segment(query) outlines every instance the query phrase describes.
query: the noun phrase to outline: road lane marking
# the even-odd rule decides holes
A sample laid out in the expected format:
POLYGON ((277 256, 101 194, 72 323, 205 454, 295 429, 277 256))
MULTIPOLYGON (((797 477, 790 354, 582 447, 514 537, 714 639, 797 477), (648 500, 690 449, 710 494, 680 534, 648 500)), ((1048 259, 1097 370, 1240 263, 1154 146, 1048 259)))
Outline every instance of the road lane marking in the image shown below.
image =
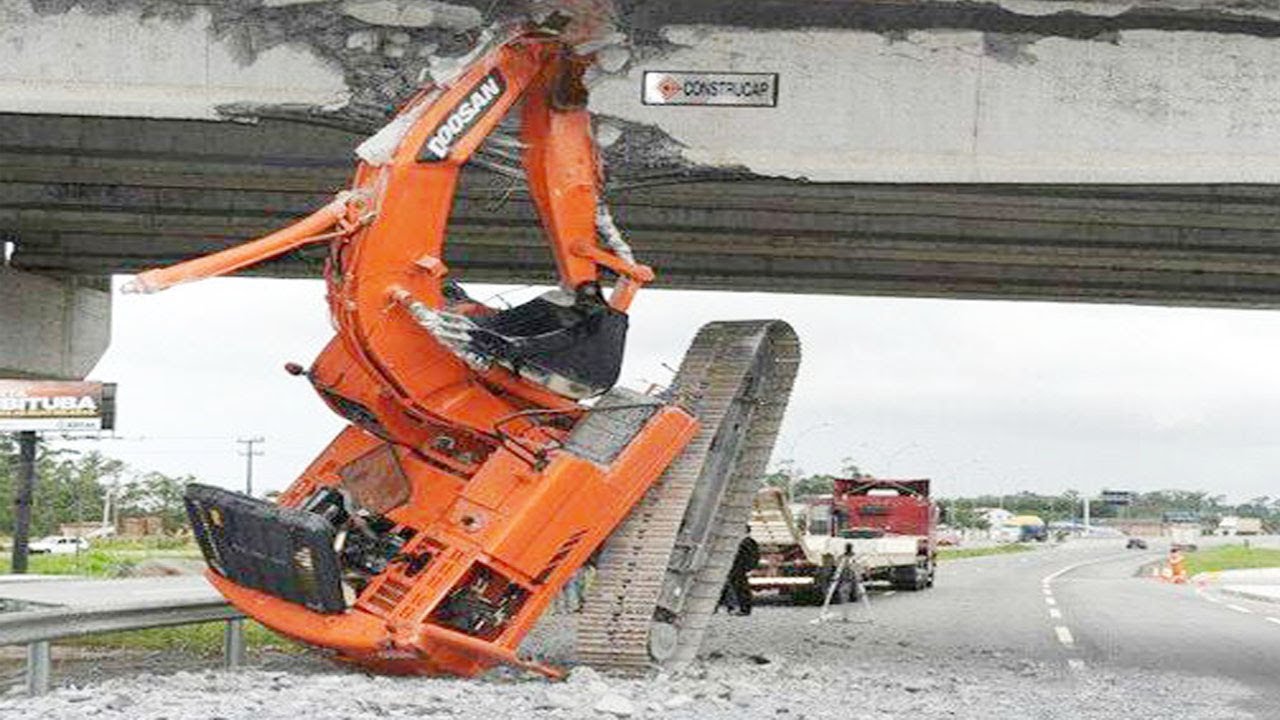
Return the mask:
POLYGON ((1042 578, 1042 583, 1048 584, 1067 573, 1085 566, 1102 563, 1127 557, 1135 556, 1130 552, 1124 552, 1083 561, 1066 566, 1042 578))
POLYGON ((896 590, 890 590, 883 593, 882 594, 883 597, 888 597, 893 595, 896 594, 896 590))
POLYGON ((1265 620, 1276 624, 1280 624, 1280 618, 1274 617, 1266 617, 1265 620))
POLYGON ((1046 597, 1044 598, 1046 603, 1047 604, 1051 606, 1056 605, 1056 601, 1054 598, 1050 597, 1046 597))
POLYGON ((1234 611, 1247 614, 1251 614, 1252 610, 1242 606, 1233 604, 1227 604, 1225 607, 1234 611))
POLYGON ((1047 596, 1052 596, 1052 591, 1049 587, 1045 587, 1044 589, 1043 587, 1043 594, 1047 596))
POLYGON ((1049 616, 1055 619, 1059 619, 1063 616, 1060 610, 1056 608, 1049 608, 1049 616))
POLYGON ((1057 638, 1061 644, 1069 646, 1074 644, 1074 639, 1070 631, 1066 626, 1059 625, 1054 628, 1057 638))
POLYGON ((1081 659, 1076 658, 1072 658, 1067 661, 1068 666, 1073 670, 1077 671, 1081 671, 1085 669, 1085 661, 1081 659))

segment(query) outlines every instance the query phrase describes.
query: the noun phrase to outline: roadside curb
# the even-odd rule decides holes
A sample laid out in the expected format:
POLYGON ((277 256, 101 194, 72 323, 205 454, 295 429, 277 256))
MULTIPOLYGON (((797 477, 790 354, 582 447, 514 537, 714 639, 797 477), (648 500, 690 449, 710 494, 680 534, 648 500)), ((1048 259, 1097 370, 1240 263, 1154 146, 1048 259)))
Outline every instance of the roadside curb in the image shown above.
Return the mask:
POLYGON ((1251 600, 1276 604, 1280 604, 1280 596, 1251 592, 1250 590, 1237 588, 1219 587, 1218 589, 1222 594, 1235 596, 1251 600))

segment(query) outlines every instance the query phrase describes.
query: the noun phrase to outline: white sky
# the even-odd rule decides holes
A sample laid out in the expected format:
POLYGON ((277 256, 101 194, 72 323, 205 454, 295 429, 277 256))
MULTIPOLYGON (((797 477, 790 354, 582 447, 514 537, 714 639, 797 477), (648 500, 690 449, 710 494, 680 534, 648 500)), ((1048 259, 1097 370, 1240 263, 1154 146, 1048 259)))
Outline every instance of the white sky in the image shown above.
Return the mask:
MULTIPOLYGON (((1276 382, 1276 358, 1280 356, 1280 312, 1114 306, 685 292, 648 290, 635 303, 623 383, 639 387, 668 380, 698 325, 717 319, 780 317, 794 324, 805 348, 801 372, 774 459, 793 457, 805 471, 836 471, 846 455, 876 476, 933 476, 939 495, 994 492, 1169 488, 1208 489, 1239 499, 1280 491, 1280 383, 1276 382)), ((149 296, 116 295, 112 346, 91 377, 119 383, 118 439, 87 443, 142 470, 194 475, 207 482, 240 487, 244 471, 235 438, 263 435, 265 455, 257 459, 255 485, 259 491, 285 487, 342 426, 302 379, 289 376, 280 368, 291 359, 307 366, 331 335, 320 281, 220 278, 149 296)), ((502 288, 469 287, 482 298, 502 288)))

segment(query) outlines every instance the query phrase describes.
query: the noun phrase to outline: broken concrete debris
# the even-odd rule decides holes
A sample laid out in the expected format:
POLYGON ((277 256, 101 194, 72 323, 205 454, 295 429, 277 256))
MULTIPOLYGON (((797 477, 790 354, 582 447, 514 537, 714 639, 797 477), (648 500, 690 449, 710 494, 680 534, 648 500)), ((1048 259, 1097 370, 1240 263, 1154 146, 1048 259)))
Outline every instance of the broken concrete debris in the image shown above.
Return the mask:
POLYGON ((343 14, 373 25, 417 28, 436 27, 457 31, 469 30, 480 26, 485 18, 477 8, 429 0, 344 0, 340 7, 343 14))

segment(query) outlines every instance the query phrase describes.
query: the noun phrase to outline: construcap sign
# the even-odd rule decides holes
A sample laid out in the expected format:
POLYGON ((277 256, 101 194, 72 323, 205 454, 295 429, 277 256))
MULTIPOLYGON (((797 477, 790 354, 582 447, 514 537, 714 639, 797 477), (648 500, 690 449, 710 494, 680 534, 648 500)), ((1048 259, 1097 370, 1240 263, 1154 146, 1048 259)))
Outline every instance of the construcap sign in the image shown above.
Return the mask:
POLYGON ((773 107, 777 105, 778 89, 778 75, 774 73, 720 73, 657 71, 645 71, 643 78, 642 102, 647 105, 681 105, 773 107))
POLYGON ((115 383, 8 380, 0 380, 0 432, 90 430, 113 429, 115 412, 115 383))

